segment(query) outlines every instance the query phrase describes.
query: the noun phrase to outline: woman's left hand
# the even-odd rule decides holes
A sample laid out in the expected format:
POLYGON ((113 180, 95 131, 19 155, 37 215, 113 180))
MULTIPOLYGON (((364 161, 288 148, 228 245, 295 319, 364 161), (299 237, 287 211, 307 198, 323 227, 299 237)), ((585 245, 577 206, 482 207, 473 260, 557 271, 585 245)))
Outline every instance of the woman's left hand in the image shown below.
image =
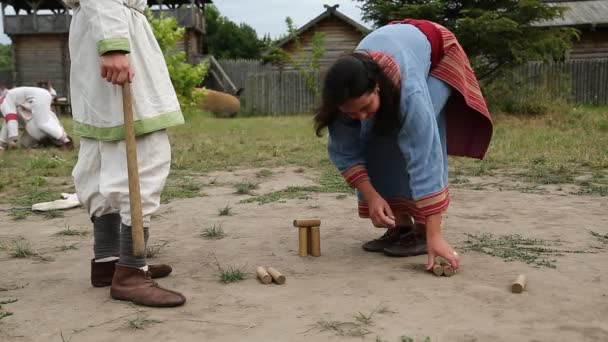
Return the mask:
POLYGON ((426 240, 427 241, 428 257, 427 270, 431 270, 435 263, 435 257, 439 256, 444 258, 455 270, 459 268, 459 260, 458 255, 448 242, 444 240, 442 236, 437 236, 426 240))

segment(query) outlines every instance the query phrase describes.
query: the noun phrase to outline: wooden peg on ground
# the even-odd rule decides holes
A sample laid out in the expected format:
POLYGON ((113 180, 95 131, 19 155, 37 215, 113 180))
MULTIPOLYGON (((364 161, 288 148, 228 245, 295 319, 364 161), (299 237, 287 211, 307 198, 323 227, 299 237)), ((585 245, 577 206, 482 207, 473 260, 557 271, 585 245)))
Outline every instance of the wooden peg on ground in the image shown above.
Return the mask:
POLYGON ((436 276, 442 276, 444 273, 443 267, 441 264, 437 263, 435 263, 432 269, 433 274, 436 276))
POLYGON ((513 293, 521 293, 525 290, 526 282, 526 277, 524 274, 520 274, 512 285, 512 287, 511 288, 513 293))
POLYGON ((447 264, 446 264, 442 266, 443 268, 443 275, 447 277, 450 277, 454 275, 455 274, 455 270, 454 269, 451 265, 447 264))
POLYGON ((297 219, 293 221, 293 226, 296 227, 307 227, 305 228, 314 227, 318 227, 321 225, 321 221, 317 219, 309 220, 299 220, 297 219))
POLYGON ((321 255, 320 246, 320 226, 317 226, 309 228, 310 234, 310 238, 309 242, 311 251, 311 255, 315 257, 319 257, 321 255))
POLYGON ((299 227, 299 255, 303 257, 308 255, 308 228, 304 227, 299 227))
POLYGON ((272 282, 272 278, 270 274, 261 266, 258 266, 256 272, 257 276, 263 284, 269 284, 272 282))
POLYGON ((286 280, 285 276, 275 269, 271 267, 270 266, 267 270, 270 275, 275 282, 276 283, 280 285, 284 284, 286 280))

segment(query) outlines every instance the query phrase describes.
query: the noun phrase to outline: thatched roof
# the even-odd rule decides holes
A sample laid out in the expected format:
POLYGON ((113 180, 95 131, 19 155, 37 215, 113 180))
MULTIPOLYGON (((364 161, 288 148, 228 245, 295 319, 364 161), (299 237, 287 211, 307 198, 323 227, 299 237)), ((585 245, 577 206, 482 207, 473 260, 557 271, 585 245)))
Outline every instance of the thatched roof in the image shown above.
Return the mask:
POLYGON ((569 8, 565 12, 563 18, 559 18, 541 23, 539 26, 565 26, 582 28, 583 27, 593 27, 608 26, 608 0, 572 0, 568 1, 564 0, 548 0, 542 1, 550 5, 569 8))
MULTIPOLYGON (((326 11, 321 14, 297 30, 296 37, 307 31, 315 26, 323 20, 330 17, 330 16, 334 16, 340 20, 351 26, 358 31, 362 33, 369 32, 369 29, 347 16, 337 10, 338 5, 331 6, 325 5, 326 11)), ((290 36, 280 41, 276 45, 277 47, 281 47, 290 42, 294 38, 290 36)))

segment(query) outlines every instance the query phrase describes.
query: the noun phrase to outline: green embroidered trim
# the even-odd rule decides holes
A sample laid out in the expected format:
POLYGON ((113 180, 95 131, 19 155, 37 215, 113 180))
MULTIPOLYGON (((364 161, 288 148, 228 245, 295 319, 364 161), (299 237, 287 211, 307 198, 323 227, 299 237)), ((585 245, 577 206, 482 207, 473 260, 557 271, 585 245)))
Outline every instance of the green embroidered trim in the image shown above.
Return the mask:
MULTIPOLYGON (((142 120, 138 120, 134 122, 135 132, 136 135, 140 135, 164 129, 170 127, 179 125, 184 123, 184 119, 181 111, 176 111, 174 112, 168 112, 155 117, 142 120)), ((91 138, 103 141, 111 141, 124 139, 125 134, 123 125, 112 127, 98 127, 80 122, 75 121, 73 125, 74 134, 87 138, 91 138)))
POLYGON ((100 56, 108 52, 113 51, 119 51, 130 52, 130 46, 128 38, 111 38, 107 39, 101 40, 97 42, 97 51, 100 56))

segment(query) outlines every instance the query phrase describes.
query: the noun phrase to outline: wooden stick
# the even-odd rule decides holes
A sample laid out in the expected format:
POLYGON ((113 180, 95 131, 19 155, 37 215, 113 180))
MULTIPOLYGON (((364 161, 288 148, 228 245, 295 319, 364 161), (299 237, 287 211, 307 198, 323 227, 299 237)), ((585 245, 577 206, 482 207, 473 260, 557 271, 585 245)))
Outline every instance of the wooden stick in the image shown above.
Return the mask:
POLYGON ((286 279, 280 272, 275 269, 271 267, 268 268, 268 273, 270 274, 272 278, 277 284, 281 285, 285 283, 286 279))
POLYGON ((303 257, 308 255, 308 235, 307 230, 309 230, 305 227, 301 227, 300 229, 299 227, 299 255, 303 257))
POLYGON ((311 255, 315 257, 319 257, 321 255, 320 246, 320 227, 316 226, 318 227, 312 227, 308 229, 311 233, 311 240, 308 242, 310 243, 311 255))
POLYGON ((439 276, 443 275, 444 271, 443 267, 441 264, 437 263, 435 263, 432 269, 432 271, 435 276, 439 276))
POLYGON ((321 225, 321 221, 319 220, 297 220, 297 219, 293 221, 293 226, 301 228, 302 227, 318 227, 321 225))
POLYGON ((526 277, 524 274, 520 274, 517 278, 515 282, 512 284, 512 288, 511 288, 513 293, 521 293, 525 290, 526 282, 526 277))
POLYGON ((133 252, 135 256, 144 256, 145 252, 145 245, 143 227, 143 217, 141 203, 141 198, 139 177, 137 159, 136 139, 134 125, 130 84, 126 83, 122 87, 125 139, 126 145, 128 176, 129 190, 130 210, 132 230, 133 252))
POLYGON ((450 277, 454 275, 455 274, 455 270, 454 269, 451 265, 447 264, 442 266, 443 268, 443 275, 447 277, 450 277))
POLYGON ((258 266, 256 272, 257 276, 263 284, 269 284, 272 282, 272 278, 268 272, 262 266, 258 266))
POLYGON ((312 255, 312 249, 313 245, 312 241, 312 229, 307 227, 307 251, 309 255, 312 255))

